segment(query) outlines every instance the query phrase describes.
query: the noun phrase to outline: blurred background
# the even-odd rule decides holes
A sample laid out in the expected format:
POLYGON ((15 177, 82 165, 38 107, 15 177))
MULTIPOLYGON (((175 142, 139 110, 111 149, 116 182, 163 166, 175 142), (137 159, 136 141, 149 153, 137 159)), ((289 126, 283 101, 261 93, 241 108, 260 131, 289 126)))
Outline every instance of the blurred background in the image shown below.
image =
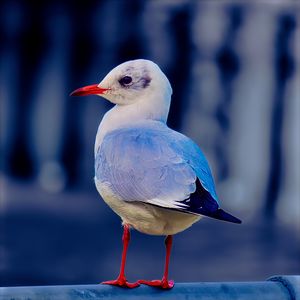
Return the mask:
MULTIPOLYGON (((122 230, 119 217, 108 208, 97 193, 93 181, 94 172, 93 147, 98 124, 106 111, 112 107, 107 101, 95 96, 84 98, 70 98, 69 93, 78 87, 99 82, 107 72, 120 63, 130 59, 145 58, 155 61, 167 75, 173 87, 173 100, 168 122, 169 126, 186 134, 199 144, 209 160, 216 182, 217 191, 223 207, 244 221, 241 226, 205 218, 191 228, 175 237, 171 263, 171 277, 177 281, 220 281, 263 280, 274 274, 300 274, 300 61, 299 26, 300 6, 298 1, 194 1, 182 0, 142 1, 136 0, 66 1, 31 1, 5 0, 0 2, 0 82, 1 104, 0 240, 0 286, 25 285, 72 284, 96 283, 117 277, 122 247, 122 230)), ((161 278, 165 251, 162 237, 146 236, 134 231, 128 255, 127 276, 129 280, 161 278)))

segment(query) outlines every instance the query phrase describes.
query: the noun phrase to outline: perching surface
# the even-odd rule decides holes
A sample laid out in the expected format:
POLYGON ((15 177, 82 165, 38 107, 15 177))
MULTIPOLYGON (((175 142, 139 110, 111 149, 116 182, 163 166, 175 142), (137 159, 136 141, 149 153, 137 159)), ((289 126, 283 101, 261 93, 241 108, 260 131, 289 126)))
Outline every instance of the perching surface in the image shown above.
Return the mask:
POLYGON ((256 282, 197 283, 177 283, 172 290, 162 290, 145 286, 141 286, 134 289, 127 289, 104 285, 45 286, 0 288, 0 299, 3 300, 46 300, 57 299, 66 300, 89 299, 120 299, 124 300, 129 299, 174 299, 178 300, 185 299, 194 300, 192 299, 203 300, 236 300, 234 299, 249 300, 257 299, 264 300, 299 300, 299 288, 300 276, 277 276, 268 281, 256 282), (283 282, 289 282, 290 286, 286 286, 283 282))

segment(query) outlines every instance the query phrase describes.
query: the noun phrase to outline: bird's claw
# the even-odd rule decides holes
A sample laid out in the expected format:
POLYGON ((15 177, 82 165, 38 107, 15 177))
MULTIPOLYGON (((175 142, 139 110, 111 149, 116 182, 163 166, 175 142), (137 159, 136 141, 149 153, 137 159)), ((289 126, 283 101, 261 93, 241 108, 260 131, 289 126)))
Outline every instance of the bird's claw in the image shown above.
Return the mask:
POLYGON ((150 286, 157 287, 163 289, 170 289, 174 287, 174 281, 172 280, 167 280, 163 278, 162 280, 149 280, 151 281, 145 280, 138 280, 138 283, 150 286))
POLYGON ((135 288, 139 286, 140 285, 139 282, 131 283, 128 282, 125 277, 119 277, 115 280, 111 280, 102 282, 101 284, 104 284, 117 286, 127 288, 135 288))

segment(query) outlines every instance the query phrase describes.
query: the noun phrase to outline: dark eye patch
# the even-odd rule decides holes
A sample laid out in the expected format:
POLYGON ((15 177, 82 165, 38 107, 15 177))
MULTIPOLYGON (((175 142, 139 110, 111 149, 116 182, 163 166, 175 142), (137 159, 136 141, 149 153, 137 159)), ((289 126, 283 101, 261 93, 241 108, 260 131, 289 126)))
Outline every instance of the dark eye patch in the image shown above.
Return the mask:
POLYGON ((126 86, 130 84, 132 81, 132 77, 128 76, 126 76, 122 77, 119 81, 119 82, 122 86, 126 86))
POLYGON ((141 79, 142 87, 144 88, 148 87, 150 85, 151 79, 149 76, 145 76, 141 79))

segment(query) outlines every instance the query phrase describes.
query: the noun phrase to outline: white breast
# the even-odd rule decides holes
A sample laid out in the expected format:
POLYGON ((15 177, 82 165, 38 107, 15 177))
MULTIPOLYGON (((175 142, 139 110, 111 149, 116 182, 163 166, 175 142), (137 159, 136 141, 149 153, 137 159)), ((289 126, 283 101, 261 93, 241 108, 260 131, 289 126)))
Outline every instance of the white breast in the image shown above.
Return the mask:
POLYGON ((95 179, 95 184, 99 193, 107 204, 111 207, 114 212, 120 216, 123 222, 130 225, 137 230, 143 233, 153 235, 173 235, 186 229, 201 218, 201 216, 180 212, 162 208, 141 202, 127 202, 117 197, 108 186, 95 179))

